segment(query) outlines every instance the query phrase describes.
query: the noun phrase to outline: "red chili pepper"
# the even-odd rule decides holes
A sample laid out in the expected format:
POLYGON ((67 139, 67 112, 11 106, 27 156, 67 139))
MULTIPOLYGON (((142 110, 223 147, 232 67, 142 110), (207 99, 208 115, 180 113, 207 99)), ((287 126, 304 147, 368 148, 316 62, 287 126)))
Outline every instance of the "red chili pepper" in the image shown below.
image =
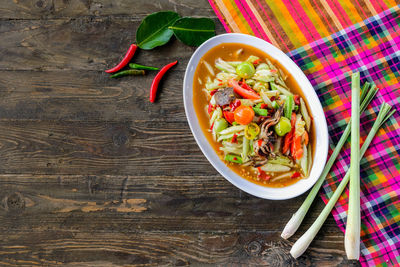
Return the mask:
POLYGON ((132 43, 128 50, 121 62, 116 66, 113 68, 106 70, 105 72, 109 73, 113 73, 118 71, 120 70, 128 64, 134 55, 137 48, 137 45, 133 44, 132 43))
POLYGON ((293 175, 291 177, 292 179, 300 177, 300 173, 298 172, 297 172, 293 173, 293 175))
POLYGON ((300 96, 298 95, 294 95, 294 102, 296 105, 300 105, 300 96))
POLYGON ((233 143, 238 143, 237 136, 237 134, 234 134, 231 141, 233 143))
POLYGON ((210 103, 208 107, 208 112, 209 114, 213 111, 215 107, 210 103))
POLYGON ((211 97, 212 96, 219 90, 217 89, 213 90, 210 92, 211 97))
POLYGON ((238 99, 234 100, 236 101, 231 102, 229 106, 230 106, 231 112, 232 112, 238 107, 241 105, 241 101, 238 99))
POLYGON ((210 127, 210 130, 212 130, 214 125, 214 121, 210 127))
POLYGON ((178 63, 178 61, 175 61, 168 64, 161 68, 161 69, 157 74, 153 80, 150 91, 150 102, 154 103, 156 96, 156 95, 158 88, 159 82, 160 82, 162 78, 169 69, 178 63))
POLYGON ((266 172, 261 169, 261 167, 256 168, 258 169, 259 173, 258 177, 263 180, 266 181, 270 180, 271 178, 271 176, 267 175, 266 172))
POLYGON ((261 146, 263 141, 264 140, 260 139, 258 141, 258 146, 261 146))
POLYGON ((266 104, 261 104, 260 107, 262 109, 267 109, 268 107, 268 105, 266 104))
POLYGON ((257 59, 253 61, 254 66, 255 65, 258 65, 259 64, 261 60, 259 59, 257 59))
POLYGON ((234 113, 232 112, 227 111, 223 111, 223 114, 228 123, 232 124, 234 121, 234 113))

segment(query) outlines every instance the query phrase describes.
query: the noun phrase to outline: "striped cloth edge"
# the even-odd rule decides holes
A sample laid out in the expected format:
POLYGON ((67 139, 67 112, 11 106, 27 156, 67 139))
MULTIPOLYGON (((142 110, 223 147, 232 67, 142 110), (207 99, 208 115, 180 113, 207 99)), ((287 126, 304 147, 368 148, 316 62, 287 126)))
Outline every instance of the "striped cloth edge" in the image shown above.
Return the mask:
MULTIPOLYGON (((364 140, 377 115, 380 105, 384 101, 400 110, 400 29, 400 5, 396 5, 394 1, 311 1, 303 0, 285 1, 281 0, 271 1, 253 0, 248 1, 208 0, 227 32, 241 32, 251 34, 264 39, 279 47, 299 65, 314 87, 323 105, 329 128, 331 154, 350 118, 351 102, 350 82, 352 72, 359 71, 363 80, 373 81, 380 89, 377 95, 361 118, 361 135, 364 140), (318 28, 320 21, 325 21, 325 30, 318 28), (336 2, 335 11, 330 6, 336 2)), ((362 238, 360 263, 364 266, 400 266, 400 156, 400 117, 398 112, 380 129, 361 162, 361 186, 362 238)), ((342 150, 323 187, 321 198, 326 203, 347 171, 350 160, 350 147, 348 142, 342 150)), ((348 192, 347 188, 331 212, 341 230, 345 230, 348 192)))

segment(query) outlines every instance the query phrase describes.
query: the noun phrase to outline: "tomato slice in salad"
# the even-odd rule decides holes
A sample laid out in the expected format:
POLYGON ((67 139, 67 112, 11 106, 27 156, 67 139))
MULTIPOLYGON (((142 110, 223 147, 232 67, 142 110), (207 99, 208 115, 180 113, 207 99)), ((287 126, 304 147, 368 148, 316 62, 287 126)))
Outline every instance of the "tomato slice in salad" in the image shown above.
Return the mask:
POLYGON ((224 116, 228 123, 232 124, 235 121, 234 116, 234 112, 224 111, 223 112, 224 116))
POLYGON ((232 79, 229 81, 229 85, 233 87, 235 93, 236 93, 244 98, 253 100, 257 100, 261 98, 255 91, 246 89, 240 86, 238 82, 236 80, 232 79))

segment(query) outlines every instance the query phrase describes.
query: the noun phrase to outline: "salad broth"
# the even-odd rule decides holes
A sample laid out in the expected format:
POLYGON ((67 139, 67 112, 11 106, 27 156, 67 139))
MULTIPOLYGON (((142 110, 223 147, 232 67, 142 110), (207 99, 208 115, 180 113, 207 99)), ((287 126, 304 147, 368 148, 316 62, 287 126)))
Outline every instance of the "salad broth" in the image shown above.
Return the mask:
MULTIPOLYGON (((201 127, 207 139, 219 156, 225 163, 230 168, 240 176, 254 183, 265 186, 272 187, 284 187, 295 183, 301 179, 301 177, 295 178, 285 179, 274 181, 264 181, 259 178, 253 168, 249 166, 243 166, 229 162, 224 160, 224 152, 220 151, 221 143, 214 140, 210 130, 210 125, 207 109, 209 98, 203 90, 207 77, 212 76, 203 62, 206 61, 213 67, 215 73, 220 72, 213 64, 217 58, 232 61, 245 61, 249 56, 254 55, 263 59, 267 58, 276 66, 282 70, 288 77, 285 81, 292 93, 300 95, 306 103, 308 105, 306 98, 295 80, 285 68, 277 61, 264 52, 251 46, 237 43, 223 43, 213 48, 204 55, 196 69, 193 84, 193 104, 201 127), (240 54, 234 53, 240 49, 244 49, 240 54)), ((314 125, 312 122, 309 137, 311 147, 311 154, 313 159, 315 147, 315 130, 314 125)))

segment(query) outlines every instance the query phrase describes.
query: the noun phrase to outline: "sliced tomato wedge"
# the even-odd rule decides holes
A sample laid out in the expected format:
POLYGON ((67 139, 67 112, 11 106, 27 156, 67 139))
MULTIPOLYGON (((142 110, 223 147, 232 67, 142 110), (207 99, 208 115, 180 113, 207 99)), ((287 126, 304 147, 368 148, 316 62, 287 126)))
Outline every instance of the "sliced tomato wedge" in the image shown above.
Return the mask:
POLYGON ((232 124, 235 120, 234 117, 234 113, 232 112, 227 111, 223 111, 223 114, 228 123, 232 124))
POLYGON ((253 100, 257 100, 261 98, 256 92, 252 90, 248 90, 240 86, 238 82, 232 79, 229 81, 229 85, 233 87, 235 93, 236 93, 244 98, 253 100))

